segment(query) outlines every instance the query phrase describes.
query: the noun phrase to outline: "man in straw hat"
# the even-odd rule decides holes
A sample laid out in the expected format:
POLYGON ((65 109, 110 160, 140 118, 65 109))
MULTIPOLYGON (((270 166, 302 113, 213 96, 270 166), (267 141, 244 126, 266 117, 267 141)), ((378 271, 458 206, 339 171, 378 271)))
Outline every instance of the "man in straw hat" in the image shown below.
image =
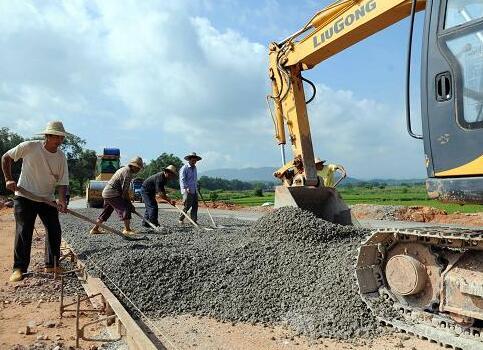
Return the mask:
POLYGON ((68 134, 60 121, 51 121, 40 134, 45 136, 43 140, 28 141, 23 142, 6 152, 2 157, 2 168, 4 175, 7 189, 15 193, 14 206, 16 229, 13 272, 10 278, 11 283, 23 280, 23 273, 26 273, 30 262, 30 257, 33 231, 36 217, 39 216, 46 230, 45 271, 61 273, 62 269, 58 266, 60 254, 61 228, 57 211, 65 212, 67 208, 66 193, 69 183, 68 167, 67 160, 64 154, 59 148, 68 134), (53 201, 56 187, 58 188, 59 196, 56 208, 45 203, 34 200, 19 191, 19 187, 39 197, 45 198, 53 201), (23 159, 21 172, 18 184, 13 179, 11 169, 12 163, 17 161, 23 159))
POLYGON ((104 201, 104 209, 97 219, 97 223, 90 231, 91 234, 98 234, 102 233, 99 229, 99 225, 108 220, 115 209, 120 219, 124 221, 124 234, 132 234, 136 233, 130 227, 131 214, 133 207, 129 195, 130 186, 133 175, 139 172, 143 167, 143 162, 141 157, 134 157, 127 165, 122 167, 115 172, 104 188, 102 194, 104 201))
MULTIPOLYGON (((146 208, 144 216, 146 220, 159 227, 158 216, 158 205, 155 197, 157 192, 162 199, 168 202, 172 205, 175 205, 175 201, 170 199, 166 194, 165 187, 168 181, 177 177, 178 173, 176 167, 172 165, 168 165, 163 171, 157 173, 147 178, 142 184, 141 191, 142 198, 146 208)), ((142 222, 144 227, 151 227, 146 222, 142 222)))
MULTIPOLYGON (((189 162, 183 166, 180 171, 180 187, 183 198, 184 208, 183 210, 186 214, 191 208, 191 214, 190 212, 191 219, 195 222, 197 222, 198 201, 197 186, 197 170, 196 165, 197 161, 203 159, 194 152, 192 152, 183 158, 189 162)), ((182 224, 185 216, 181 214, 179 218, 179 223, 182 224)))
POLYGON ((340 165, 334 164, 324 164, 326 160, 321 160, 318 156, 315 159, 315 164, 318 176, 323 179, 325 187, 329 187, 334 188, 336 184, 335 180, 334 175, 338 170, 344 175, 341 176, 345 177, 346 173, 345 169, 340 165))

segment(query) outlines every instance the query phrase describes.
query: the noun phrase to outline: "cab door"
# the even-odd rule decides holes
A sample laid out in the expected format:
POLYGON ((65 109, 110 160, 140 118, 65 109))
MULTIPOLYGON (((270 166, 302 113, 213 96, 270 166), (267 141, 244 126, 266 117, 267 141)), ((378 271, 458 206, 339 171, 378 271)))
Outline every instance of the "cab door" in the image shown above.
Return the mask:
POLYGON ((483 175, 483 0, 428 0, 427 9, 430 13, 426 16, 422 63, 422 115, 426 162, 429 177, 450 177, 479 176, 483 175))

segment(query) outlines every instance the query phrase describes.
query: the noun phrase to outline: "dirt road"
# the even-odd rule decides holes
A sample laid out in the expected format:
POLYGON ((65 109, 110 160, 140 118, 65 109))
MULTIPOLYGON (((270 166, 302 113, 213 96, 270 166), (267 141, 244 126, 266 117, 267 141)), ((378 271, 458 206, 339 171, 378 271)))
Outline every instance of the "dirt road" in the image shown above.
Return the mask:
MULTIPOLYGON (((1 258, 0 263, 0 349, 13 349, 17 350, 30 349, 73 349, 75 345, 75 316, 73 312, 67 313, 60 320, 59 315, 60 280, 53 280, 53 274, 43 274, 44 230, 41 224, 37 221, 33 239, 31 271, 36 271, 35 275, 29 277, 18 283, 10 283, 8 279, 12 271, 14 232, 15 223, 11 209, 1 209, 0 214, 0 251, 1 258)), ((67 282, 66 291, 67 297, 66 302, 72 302, 76 293, 84 293, 77 279, 71 279, 67 282)), ((105 327, 101 325, 95 325, 87 329, 88 334, 95 336, 105 335, 105 327)), ((97 315, 81 313, 81 325, 96 319, 97 315)), ((81 349, 94 349, 93 345, 100 346, 99 343, 80 341, 81 349)), ((116 348, 121 349, 126 349, 124 343, 117 343, 116 348)), ((82 308, 93 308, 89 304, 83 303, 82 308)))

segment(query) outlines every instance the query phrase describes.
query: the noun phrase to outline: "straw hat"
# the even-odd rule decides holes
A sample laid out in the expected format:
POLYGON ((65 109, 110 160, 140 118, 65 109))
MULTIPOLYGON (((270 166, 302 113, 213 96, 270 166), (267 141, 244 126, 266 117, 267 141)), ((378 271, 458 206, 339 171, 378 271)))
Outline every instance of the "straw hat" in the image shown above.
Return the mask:
POLYGON ((315 164, 322 163, 322 164, 326 162, 326 160, 322 160, 318 157, 316 157, 315 160, 315 164))
POLYGON ((128 165, 136 167, 140 169, 144 168, 143 167, 143 161, 141 157, 138 156, 134 158, 129 161, 128 165))
POLYGON ((199 156, 194 152, 193 152, 189 154, 184 157, 185 160, 189 160, 190 158, 194 158, 198 161, 202 159, 200 156, 199 156))
POLYGON ((64 137, 72 135, 72 134, 66 132, 63 125, 61 121, 49 121, 44 131, 40 132, 39 135, 51 135, 64 136, 64 137))
POLYGON ((178 176, 178 172, 176 167, 172 165, 169 165, 163 170, 168 171, 172 173, 176 176, 178 176))

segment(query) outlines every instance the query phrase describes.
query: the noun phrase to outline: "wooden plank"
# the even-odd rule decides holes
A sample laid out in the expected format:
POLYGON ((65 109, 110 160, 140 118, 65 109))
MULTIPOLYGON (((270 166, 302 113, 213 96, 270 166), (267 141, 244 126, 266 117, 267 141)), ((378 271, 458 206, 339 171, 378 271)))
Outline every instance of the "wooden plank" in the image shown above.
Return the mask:
POLYGON ((141 328, 126 310, 116 297, 105 285, 99 278, 92 277, 88 277, 86 283, 88 286, 90 291, 94 293, 101 293, 116 315, 121 323, 126 333, 125 337, 130 349, 135 350, 146 350, 167 349, 161 344, 155 345, 145 332, 141 328))
MULTIPOLYGON (((118 318, 119 330, 121 335, 128 345, 129 350, 154 350, 158 349, 165 350, 170 350, 159 339, 148 326, 142 322, 138 323, 131 316, 113 293, 111 292, 100 278, 88 276, 86 271, 86 276, 77 275, 81 279, 81 283, 88 296, 101 293, 107 303, 118 318), (151 338, 148 333, 152 334, 151 338), (86 277, 84 281, 83 277, 86 277)), ((70 247, 67 242, 63 240, 63 246, 68 248, 74 255, 76 259, 76 265, 80 268, 87 270, 84 262, 78 259, 74 251, 70 247)), ((91 302, 96 303, 92 299, 91 302)))

